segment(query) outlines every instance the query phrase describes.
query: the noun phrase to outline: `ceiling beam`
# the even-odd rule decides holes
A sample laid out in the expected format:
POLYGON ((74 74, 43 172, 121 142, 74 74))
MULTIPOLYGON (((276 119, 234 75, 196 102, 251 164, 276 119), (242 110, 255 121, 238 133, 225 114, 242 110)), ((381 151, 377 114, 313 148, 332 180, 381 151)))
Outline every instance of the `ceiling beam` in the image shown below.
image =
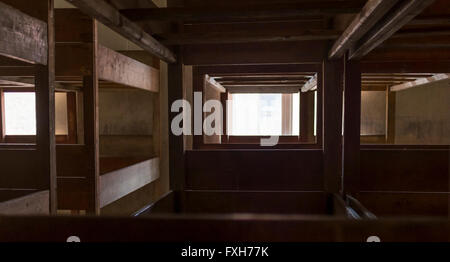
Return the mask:
POLYGON ((209 76, 210 75, 205 75, 205 82, 209 83, 212 86, 217 89, 220 93, 224 93, 226 92, 226 88, 219 83, 217 82, 216 81, 214 78, 209 76))
POLYGON ((389 91, 395 92, 408 89, 410 88, 417 87, 437 82, 450 79, 450 73, 445 73, 443 74, 437 74, 431 77, 426 78, 422 78, 412 82, 409 82, 398 85, 392 86, 389 91))
POLYGON ((118 10, 109 4, 102 0, 67 0, 77 7, 83 12, 99 21, 110 28, 147 51, 168 63, 172 63, 176 62, 176 56, 167 48, 147 33, 136 24, 132 22, 121 14, 118 10))
POLYGON ((154 9, 150 8, 134 9, 130 9, 122 10, 121 13, 133 21, 188 21, 192 22, 209 21, 223 21, 261 19, 284 18, 317 15, 327 15, 347 13, 356 13, 360 11, 360 6, 346 6, 346 3, 342 1, 327 1, 323 2, 312 2, 296 3, 255 5, 217 8, 215 7, 191 8, 164 8, 154 9))
POLYGON ((233 86, 227 87, 227 91, 230 93, 250 93, 248 94, 255 93, 285 93, 287 94, 298 93, 300 89, 300 86, 277 86, 270 85, 266 86, 233 86))
POLYGON ((286 31, 282 29, 275 31, 268 31, 261 27, 261 30, 255 31, 239 32, 241 31, 227 32, 209 32, 197 33, 169 34, 157 35, 166 40, 161 40, 161 42, 167 45, 186 45, 193 44, 234 43, 266 42, 283 41, 298 41, 321 40, 332 40, 338 38, 341 32, 334 30, 300 30, 298 29, 286 31))
POLYGON ((363 57, 381 44, 423 11, 427 7, 435 0, 402 0, 388 12, 388 14, 381 20, 365 35, 349 50, 349 59, 359 59, 363 57))
POLYGON ((308 82, 301 87, 301 92, 305 92, 312 91, 317 89, 317 73, 315 76, 311 78, 308 82))
POLYGON ((337 41, 334 44, 332 48, 329 53, 329 59, 337 59, 342 57, 348 49, 352 47, 355 43, 357 41, 361 38, 379 21, 385 16, 388 12, 399 0, 369 0, 358 15, 354 19, 337 41))

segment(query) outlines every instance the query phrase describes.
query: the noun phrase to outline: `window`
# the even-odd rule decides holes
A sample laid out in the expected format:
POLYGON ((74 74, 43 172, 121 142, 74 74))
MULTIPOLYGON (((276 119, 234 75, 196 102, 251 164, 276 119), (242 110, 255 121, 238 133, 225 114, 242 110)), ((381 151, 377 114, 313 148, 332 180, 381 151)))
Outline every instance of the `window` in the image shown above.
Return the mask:
POLYGON ((4 114, 5 120, 5 135, 36 135, 36 113, 35 98, 35 94, 31 92, 4 92, 4 106, 5 110, 4 114))
POLYGON ((291 136, 299 136, 299 108, 300 102, 298 93, 294 94, 240 94, 236 93, 231 95, 231 107, 228 116, 228 134, 231 136, 266 136, 275 135, 280 136, 284 135, 291 136))
MULTIPOLYGON (((3 91, 3 101, 4 105, 2 114, 4 118, 4 143, 34 143, 36 134, 36 98, 34 92, 12 91, 3 91)), ((69 124, 76 125, 74 118, 70 124, 69 121, 69 103, 68 99, 71 98, 71 103, 73 108, 75 95, 61 92, 57 92, 55 95, 55 133, 57 137, 57 142, 66 143, 70 142, 75 143, 76 138, 76 134, 69 134, 69 124)), ((72 108, 70 110, 74 111, 76 109, 72 108)))

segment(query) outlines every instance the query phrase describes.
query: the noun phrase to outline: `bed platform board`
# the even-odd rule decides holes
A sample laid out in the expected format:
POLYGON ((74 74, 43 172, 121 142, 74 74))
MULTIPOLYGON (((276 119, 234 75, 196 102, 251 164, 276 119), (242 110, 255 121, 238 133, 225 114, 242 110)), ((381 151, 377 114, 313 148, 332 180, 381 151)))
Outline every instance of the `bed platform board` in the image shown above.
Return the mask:
POLYGON ((47 215, 50 213, 49 206, 49 190, 42 191, 26 190, 6 190, 0 190, 0 215, 47 215))

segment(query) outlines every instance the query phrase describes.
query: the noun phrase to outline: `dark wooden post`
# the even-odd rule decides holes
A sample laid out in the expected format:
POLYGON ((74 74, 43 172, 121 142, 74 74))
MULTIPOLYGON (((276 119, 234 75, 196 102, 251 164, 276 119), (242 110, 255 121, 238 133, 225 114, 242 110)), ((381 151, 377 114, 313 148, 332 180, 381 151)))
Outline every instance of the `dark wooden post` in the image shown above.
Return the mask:
POLYGON ((301 92, 300 95, 300 136, 301 142, 308 143, 314 143, 314 112, 315 104, 314 106, 315 98, 315 92, 301 92))
POLYGON ((169 125, 169 163, 170 185, 170 189, 176 191, 182 191, 184 188, 184 146, 183 135, 179 136, 174 135, 171 130, 171 122, 178 113, 176 112, 171 112, 171 106, 176 100, 183 99, 183 65, 181 53, 178 48, 175 55, 179 58, 176 63, 168 64, 168 93, 169 125))
POLYGON ((343 67, 342 60, 338 60, 336 61, 324 61, 323 66, 323 120, 323 147, 324 179, 324 191, 331 194, 341 192, 341 185, 342 181, 341 172, 342 129, 342 79, 343 67))
POLYGON ((97 62, 97 24, 94 20, 93 27, 94 27, 93 34, 91 55, 92 53, 92 70, 91 74, 83 77, 83 92, 84 120, 84 141, 88 155, 89 163, 88 174, 86 174, 87 179, 89 196, 88 197, 88 208, 87 212, 93 214, 100 214, 99 193, 99 130, 98 107, 98 85, 97 62))
POLYGON ((357 61, 346 61, 344 71, 344 124, 343 147, 343 167, 344 193, 357 197, 359 192, 360 184, 360 137, 361 115, 361 78, 360 63, 357 61))
POLYGON ((396 94, 395 92, 391 92, 389 86, 386 90, 386 143, 389 144, 395 144, 395 120, 396 94))
POLYGON ((50 189, 50 213, 55 214, 57 210, 56 175, 56 159, 55 136, 55 90, 54 86, 55 72, 55 55, 54 32, 54 15, 53 0, 42 1, 47 7, 48 12, 46 16, 46 21, 48 24, 48 52, 47 65, 36 65, 35 83, 36 97, 36 119, 37 125, 36 134, 37 150, 41 167, 41 173, 42 179, 39 179, 40 182, 39 189, 46 190, 50 189))
POLYGON ((4 93, 2 89, 0 89, 0 143, 3 143, 5 134, 5 118, 4 111, 5 113, 4 100, 4 93))

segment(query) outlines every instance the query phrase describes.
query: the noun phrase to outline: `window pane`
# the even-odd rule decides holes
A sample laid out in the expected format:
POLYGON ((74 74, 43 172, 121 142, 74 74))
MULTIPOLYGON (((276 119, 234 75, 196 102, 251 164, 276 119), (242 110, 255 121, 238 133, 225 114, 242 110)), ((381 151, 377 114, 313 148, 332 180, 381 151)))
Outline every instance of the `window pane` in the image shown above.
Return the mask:
POLYGON ((35 101, 35 94, 31 92, 4 92, 5 112, 5 135, 36 135, 36 124, 35 101))
POLYGON ((68 135, 68 126, 67 107, 67 94, 65 93, 55 93, 55 134, 58 135, 68 135))
MULTIPOLYGON (((4 92, 5 108, 5 135, 36 135, 36 127, 35 94, 34 92, 4 92)), ((67 93, 55 93, 55 107, 56 111, 55 118, 55 131, 56 135, 68 135, 67 102, 67 93)))
POLYGON ((282 94, 233 94, 232 99, 231 122, 230 135, 239 136, 246 136, 253 135, 257 136, 278 135, 282 134, 282 94))
POLYGON ((292 102, 292 106, 292 130, 292 135, 298 136, 299 135, 300 121, 300 97, 299 93, 296 93, 292 95, 293 104, 292 102))

